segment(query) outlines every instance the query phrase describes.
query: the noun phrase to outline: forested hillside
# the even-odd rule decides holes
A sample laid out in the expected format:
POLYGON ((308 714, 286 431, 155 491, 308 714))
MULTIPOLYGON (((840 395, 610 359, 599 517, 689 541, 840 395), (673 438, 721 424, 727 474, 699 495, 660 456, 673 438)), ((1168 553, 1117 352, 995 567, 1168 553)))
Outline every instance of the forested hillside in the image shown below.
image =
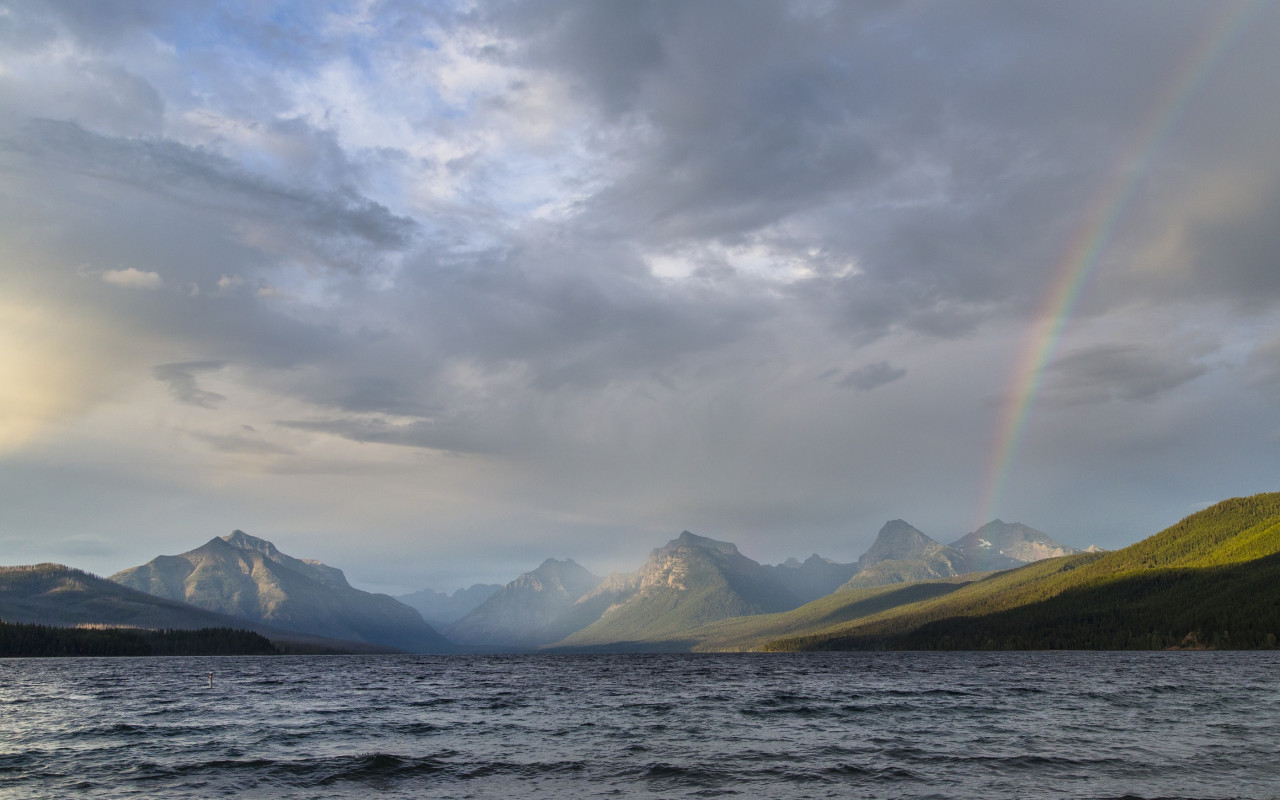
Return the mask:
POLYGON ((993 575, 943 596, 765 644, 765 649, 974 649, 997 648, 1141 649, 1201 646, 1239 648, 1275 647, 1280 628, 1280 492, 1228 500, 1192 515, 1156 535, 1118 551, 1051 559, 993 575))

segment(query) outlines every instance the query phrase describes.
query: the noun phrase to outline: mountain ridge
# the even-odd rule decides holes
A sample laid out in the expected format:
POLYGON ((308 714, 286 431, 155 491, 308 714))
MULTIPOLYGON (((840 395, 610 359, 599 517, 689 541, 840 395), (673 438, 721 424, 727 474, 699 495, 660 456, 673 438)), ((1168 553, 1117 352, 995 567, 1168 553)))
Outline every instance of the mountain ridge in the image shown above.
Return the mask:
POLYGON ((695 535, 686 530, 663 546, 654 549, 645 565, 632 574, 613 574, 575 605, 598 614, 598 618, 554 644, 556 648, 597 647, 619 642, 639 642, 658 639, 692 626, 728 617, 784 610, 798 606, 800 601, 762 565, 742 555, 734 544, 695 535))
POLYGON ((88 625, 121 628, 192 630, 207 628, 228 628, 251 631, 293 651, 365 653, 396 652, 393 648, 304 634, 200 608, 181 602, 158 597, 120 584, 76 568, 54 563, 43 563, 34 565, 0 566, 0 619, 13 623, 70 627, 88 625))
POLYGON ((1184 640, 1205 638, 1222 646, 1273 647, 1280 630, 1280 492, 1222 501, 1128 547, 1108 552, 1080 553, 1040 561, 974 581, 942 597, 930 599, 764 644, 765 649, 853 649, 961 647, 1136 648, 1179 646, 1184 640))
POLYGON ((475 646, 529 648, 552 642, 566 635, 561 618, 573 608, 575 601, 603 581, 571 559, 559 560, 548 558, 534 570, 522 574, 504 586, 471 611, 446 629, 449 637, 460 644, 475 646))
POLYGON ((440 630, 457 621, 476 608, 494 594, 503 588, 502 584, 476 584, 456 590, 451 594, 424 589, 404 595, 394 596, 397 600, 417 610, 432 627, 440 630))
POLYGON ((216 537, 185 554, 160 556, 139 566, 123 570, 109 577, 111 581, 163 598, 301 633, 382 645, 413 652, 441 652, 451 649, 451 643, 427 624, 415 610, 386 595, 367 593, 349 586, 342 571, 317 561, 298 559, 285 554, 268 541, 237 530, 224 537, 216 537))

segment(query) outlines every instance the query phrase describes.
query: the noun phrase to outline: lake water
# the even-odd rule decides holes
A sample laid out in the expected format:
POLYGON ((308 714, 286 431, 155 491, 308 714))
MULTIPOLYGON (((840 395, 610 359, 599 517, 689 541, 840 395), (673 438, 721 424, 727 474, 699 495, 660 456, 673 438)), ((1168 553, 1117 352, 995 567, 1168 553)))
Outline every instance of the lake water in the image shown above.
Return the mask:
POLYGON ((0 661, 0 797, 499 798, 682 797, 819 798, 1280 798, 1280 653, 886 653, 866 654, 386 657, 247 657, 148 659, 29 659, 0 661))

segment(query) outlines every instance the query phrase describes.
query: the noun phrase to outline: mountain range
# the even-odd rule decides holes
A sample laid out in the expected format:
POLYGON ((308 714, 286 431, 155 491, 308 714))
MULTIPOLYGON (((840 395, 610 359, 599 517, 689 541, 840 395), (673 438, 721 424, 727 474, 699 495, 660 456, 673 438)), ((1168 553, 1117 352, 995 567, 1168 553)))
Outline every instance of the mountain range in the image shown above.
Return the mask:
POLYGON ((857 563, 840 563, 814 553, 802 562, 792 557, 779 565, 765 565, 766 570, 795 596, 805 602, 811 601, 834 592, 857 572, 857 563))
POLYGON ((453 615, 444 637, 404 602, 352 588, 339 568, 286 555, 270 542, 238 531, 176 556, 161 556, 105 580, 61 565, 0 568, 0 620, 57 625, 107 625, 155 628, 240 627, 272 638, 291 637, 315 649, 380 648, 429 652, 457 650, 686 650, 908 648, 1273 646, 1280 627, 1280 493, 1224 501, 1148 539, 1113 553, 1072 549, 1025 525, 996 520, 946 546, 900 519, 885 523, 871 547, 854 563, 844 564, 818 556, 765 566, 741 554, 734 544, 685 532, 653 551, 637 571, 599 577, 570 559, 550 559, 502 587, 478 585, 450 596, 426 591, 407 596, 453 615))
MULTIPOLYGON (((415 652, 448 652, 460 647, 483 650, 676 648, 683 632, 722 620, 788 611, 838 590, 959 574, 967 562, 954 548, 944 547, 900 519, 887 523, 868 552, 855 564, 841 564, 817 555, 774 566, 762 565, 741 554, 733 544, 685 532, 652 552, 646 564, 633 573, 616 573, 601 579, 570 559, 551 559, 503 586, 478 584, 450 595, 425 590, 397 599, 352 588, 341 570, 318 561, 287 555, 270 542, 238 530, 179 555, 158 556, 147 563, 118 572, 107 581, 62 567, 43 569, 64 587, 40 592, 41 601, 28 608, 0 606, 0 619, 28 622, 189 628, 228 625, 307 642, 316 649, 349 650, 384 647, 415 652), (413 605, 430 613, 448 635, 441 635, 413 605), (135 590, 126 602, 119 587, 135 590)), ((986 526, 973 546, 983 555, 992 547, 1015 561, 1067 548, 1022 525, 989 532, 986 526)), ((8 582, 22 583, 14 572, 8 582)))
POLYGON ((395 599, 417 610, 428 624, 438 630, 442 630, 463 617, 479 606, 486 600, 504 587, 500 584, 481 584, 477 583, 465 588, 459 588, 451 594, 425 589, 405 595, 396 596, 395 599))
POLYGON ((950 546, 941 544, 900 519, 885 524, 871 548, 854 564, 842 564, 815 554, 802 563, 794 559, 779 565, 762 565, 741 554, 735 545, 685 532, 651 553, 646 564, 633 573, 615 573, 602 580, 572 562, 547 561, 536 570, 518 577, 445 631, 450 638, 461 644, 494 647, 577 649, 681 649, 683 633, 716 621, 788 611, 834 592, 931 579, 949 578, 989 567, 1000 560, 1020 565, 1053 554, 1080 553, 1029 527, 994 521, 950 546), (577 583, 563 579, 572 574, 577 583))

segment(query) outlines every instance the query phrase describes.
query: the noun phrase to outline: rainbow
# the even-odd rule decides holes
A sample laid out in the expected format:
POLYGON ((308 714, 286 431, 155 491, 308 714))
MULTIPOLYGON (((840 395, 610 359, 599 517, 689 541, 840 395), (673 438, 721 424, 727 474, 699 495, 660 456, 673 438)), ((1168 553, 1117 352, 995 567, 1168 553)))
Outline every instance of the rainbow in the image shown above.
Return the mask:
POLYGON ((1007 476, 1016 455, 1047 366, 1061 340, 1071 314, 1112 235, 1129 204, 1136 185, 1171 130, 1228 47, 1239 35, 1258 6, 1257 2, 1219 5, 1222 10, 1200 36, 1152 104, 1122 151, 1124 155, 1094 196, 1062 255, 1052 268, 1050 285, 1022 347, 1003 400, 983 482, 975 528, 997 516, 1007 476))

